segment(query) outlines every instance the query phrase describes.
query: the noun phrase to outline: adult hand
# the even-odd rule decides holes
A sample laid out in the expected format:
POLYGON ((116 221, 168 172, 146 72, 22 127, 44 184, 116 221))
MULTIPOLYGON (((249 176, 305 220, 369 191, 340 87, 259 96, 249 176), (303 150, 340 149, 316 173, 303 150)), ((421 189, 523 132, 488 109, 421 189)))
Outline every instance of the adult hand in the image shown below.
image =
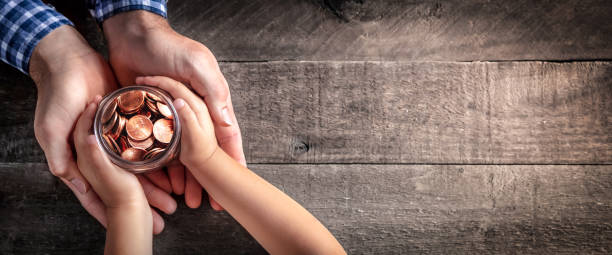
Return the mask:
MULTIPOLYGON (((137 76, 157 75, 170 77, 189 86, 203 97, 213 119, 215 132, 219 146, 237 161, 246 166, 246 163, 242 148, 242 140, 238 124, 232 106, 228 85, 220 70, 216 60, 210 50, 200 43, 179 34, 172 29, 164 18, 155 14, 145 11, 131 11, 116 15, 104 21, 103 26, 104 33, 109 45, 110 63, 121 85, 127 85, 134 84, 137 76)), ((185 183, 185 199, 188 206, 194 208, 199 206, 201 202, 201 187, 187 171, 185 183)), ((181 165, 169 166, 170 178, 174 189, 175 183, 183 181, 181 175, 175 172, 184 172, 181 165)), ((222 207, 209 197, 211 205, 215 210, 222 210, 222 207)))
MULTIPOLYGON (((104 59, 90 47, 75 29, 69 26, 63 26, 56 29, 43 38, 35 48, 31 58, 29 68, 31 76, 38 88, 38 96, 34 124, 35 135, 45 154, 51 172, 62 180, 74 193, 86 210, 102 224, 106 227, 105 209, 97 194, 91 189, 89 184, 79 171, 72 150, 72 130, 79 116, 89 102, 95 99, 96 95, 103 95, 116 88, 116 83, 112 73, 104 59)), ((151 205, 167 213, 172 213, 176 207, 176 202, 170 196, 153 185, 149 183, 147 197, 151 205)), ((164 223, 162 217, 154 213, 154 232, 159 233, 163 229, 164 223)))

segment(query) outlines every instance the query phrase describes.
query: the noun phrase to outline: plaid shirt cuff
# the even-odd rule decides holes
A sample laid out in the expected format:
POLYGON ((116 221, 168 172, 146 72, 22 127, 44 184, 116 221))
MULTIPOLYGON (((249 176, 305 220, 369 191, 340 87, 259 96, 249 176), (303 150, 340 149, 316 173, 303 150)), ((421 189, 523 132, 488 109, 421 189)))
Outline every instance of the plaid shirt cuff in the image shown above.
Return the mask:
POLYGON ((91 14, 96 20, 98 23, 102 23, 104 20, 122 12, 125 12, 135 10, 145 10, 159 15, 167 19, 166 0, 88 0, 88 8, 91 14))
POLYGON ((29 61, 34 49, 41 39, 55 29, 63 25, 73 25, 68 19, 56 11, 53 7, 46 5, 39 0, 32 0, 28 1, 20 0, 9 0, 11 1, 0 0, 0 59, 24 73, 28 74, 29 70, 29 61))

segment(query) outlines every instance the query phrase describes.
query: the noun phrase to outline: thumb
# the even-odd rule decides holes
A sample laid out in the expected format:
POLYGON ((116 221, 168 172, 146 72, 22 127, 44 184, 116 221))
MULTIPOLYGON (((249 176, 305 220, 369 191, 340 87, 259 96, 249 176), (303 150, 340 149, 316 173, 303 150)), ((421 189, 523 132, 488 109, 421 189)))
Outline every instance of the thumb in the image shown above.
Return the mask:
POLYGON ((197 93, 204 97, 204 100, 209 109, 213 121, 219 125, 225 126, 229 126, 233 125, 233 116, 228 107, 227 103, 229 95, 229 87, 218 66, 218 65, 213 68, 209 68, 204 71, 200 68, 196 70, 194 80, 189 82, 197 93))
POLYGON ((187 104, 183 99, 179 98, 174 100, 173 104, 178 114, 179 120, 181 121, 182 131, 182 135, 187 139, 182 139, 182 142, 187 142, 191 143, 193 141, 199 141, 198 137, 201 129, 197 118, 195 114, 191 108, 189 104, 187 104))
POLYGON ((67 183, 71 184, 75 190, 82 194, 86 194, 90 188, 89 184, 79 171, 72 153, 70 144, 66 141, 59 142, 55 141, 47 145, 44 151, 49 167, 50 172, 54 175, 62 179, 67 183))

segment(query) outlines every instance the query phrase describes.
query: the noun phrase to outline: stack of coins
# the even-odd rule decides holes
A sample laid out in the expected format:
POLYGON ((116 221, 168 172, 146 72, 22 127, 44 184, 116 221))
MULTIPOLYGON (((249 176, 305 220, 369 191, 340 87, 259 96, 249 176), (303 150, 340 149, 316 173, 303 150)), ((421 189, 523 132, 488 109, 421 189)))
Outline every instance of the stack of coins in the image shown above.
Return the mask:
POLYGON ((156 157, 165 151, 174 134, 173 117, 171 110, 160 97, 148 92, 140 90, 131 90, 123 93, 116 97, 110 104, 106 111, 102 113, 103 135, 104 141, 110 149, 122 158, 129 161, 143 161, 156 157))

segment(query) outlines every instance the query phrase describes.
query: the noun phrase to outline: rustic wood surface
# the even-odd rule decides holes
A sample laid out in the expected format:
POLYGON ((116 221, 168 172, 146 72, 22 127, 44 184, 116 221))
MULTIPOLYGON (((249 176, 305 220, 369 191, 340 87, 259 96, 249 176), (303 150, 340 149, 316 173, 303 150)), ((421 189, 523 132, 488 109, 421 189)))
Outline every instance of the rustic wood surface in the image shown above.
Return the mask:
MULTIPOLYGON (((236 113, 242 127, 247 160, 252 163, 400 163, 538 164, 551 163, 557 164, 612 163, 612 134, 610 124, 612 113, 612 64, 608 62, 576 62, 566 63, 532 62, 443 63, 439 62, 281 62, 263 63, 223 63, 221 67, 230 85, 236 113)), ((0 110, 0 116, 8 116, 7 125, 0 127, 0 159, 4 162, 44 162, 44 156, 33 135, 32 125, 35 95, 31 87, 11 85, 0 90, 9 99, 6 106, 0 110), (30 135, 21 135, 25 130, 30 135)))
POLYGON ((240 0, 208 1, 188 0, 184 1, 169 1, 170 20, 177 30, 203 42, 210 47, 220 60, 236 61, 273 60, 424 60, 451 61, 498 60, 551 60, 584 59, 612 59, 612 2, 607 0, 563 0, 559 1, 541 0, 455 0, 447 1, 425 0, 408 1, 388 0, 240 0))
MULTIPOLYGON (((473 254, 508 253, 541 254, 612 253, 612 41, 612 2, 606 0, 518 1, 484 0, 418 1, 366 0, 257 0, 199 1, 189 0, 168 2, 169 19, 174 29, 207 45, 218 58, 231 88, 233 101, 244 138, 245 152, 251 168, 305 206, 330 229, 350 254, 473 254)), ((43 153, 35 141, 32 125, 37 90, 29 78, 6 65, 0 63, 0 165, 0 254, 80 254, 103 253, 104 229, 86 213, 68 189, 48 172, 43 153)), ((226 213, 218 213, 205 206, 194 211, 181 205, 174 215, 165 216, 166 230, 154 240, 155 254, 265 254, 264 250, 226 213)), ((106 52, 100 31, 84 11, 84 6, 51 1, 70 17, 95 49, 106 52)))
MULTIPOLYGON (((438 165, 362 165, 356 164, 292 165, 277 165, 255 164, 251 168, 302 204, 323 222, 351 254, 460 253, 526 253, 530 254, 553 253, 607 253, 612 252, 612 192, 612 166, 438 165)), ((67 188, 49 173, 44 163, 0 164, 0 193, 3 206, 0 211, 4 217, 0 218, 0 253, 47 252, 62 254, 87 253, 93 249, 102 250, 104 243, 104 230, 87 215, 67 188)), ((261 254, 264 250, 227 214, 212 211, 209 207, 192 210, 183 206, 173 215, 167 217, 166 230, 156 238, 155 249, 158 254, 191 254, 195 253, 216 254, 261 254)))

